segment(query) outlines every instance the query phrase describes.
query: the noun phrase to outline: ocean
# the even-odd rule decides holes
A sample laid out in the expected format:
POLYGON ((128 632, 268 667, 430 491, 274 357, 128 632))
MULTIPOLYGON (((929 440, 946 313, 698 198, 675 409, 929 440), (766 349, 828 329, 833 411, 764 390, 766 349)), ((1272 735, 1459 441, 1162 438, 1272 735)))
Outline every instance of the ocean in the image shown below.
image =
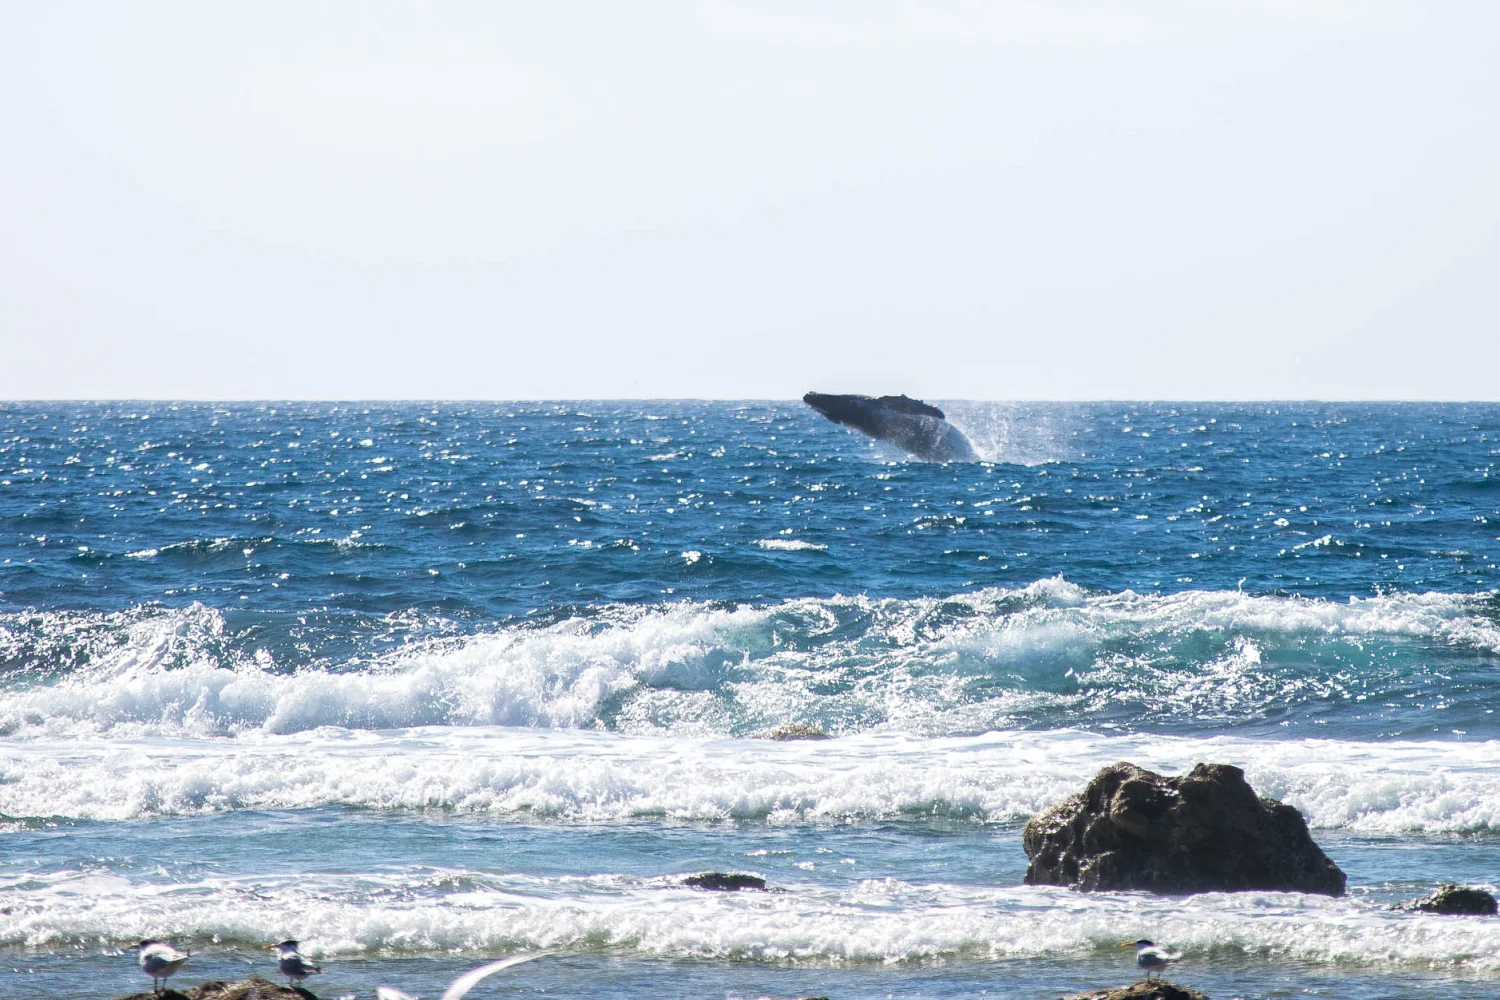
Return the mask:
POLYGON ((605 401, 544 403, 0 403, 0 996, 96 999, 147 988, 128 944, 161 936, 194 953, 173 985, 275 971, 263 945, 293 937, 326 971, 306 984, 322 997, 371 997, 380 983, 432 998, 460 971, 518 949, 553 953, 487 980, 477 996, 1044 998, 1136 979, 1126 941, 1148 936, 1185 954, 1170 977, 1213 997, 1475 998, 1500 996, 1500 919, 1437 917, 1391 909, 1449 880, 1495 888, 1500 871, 1500 404, 944 404, 986 461, 945 466, 911 461, 792 402, 605 401), (1026 819, 1119 759, 1174 773, 1201 761, 1241 765, 1256 790, 1295 805, 1350 882, 1343 899, 1262 892, 1168 897, 1023 886, 1026 819), (756 872, 779 892, 714 893, 683 887, 681 876, 708 869, 756 872), (820 727, 834 739, 784 744, 754 737, 787 722, 820 727))

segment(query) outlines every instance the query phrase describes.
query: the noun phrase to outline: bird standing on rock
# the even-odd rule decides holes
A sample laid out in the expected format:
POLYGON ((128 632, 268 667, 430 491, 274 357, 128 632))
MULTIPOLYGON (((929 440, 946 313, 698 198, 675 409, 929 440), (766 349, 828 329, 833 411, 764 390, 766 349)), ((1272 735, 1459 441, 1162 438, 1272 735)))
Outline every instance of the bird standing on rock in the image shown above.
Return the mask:
POLYGON ((276 950, 278 954, 278 968, 280 973, 288 977, 289 985, 294 981, 300 982, 311 975, 321 973, 321 968, 306 961, 299 953, 299 942, 293 939, 288 939, 278 944, 265 946, 267 950, 276 950))
POLYGON ((1134 947, 1136 951, 1136 964, 1146 972, 1148 982, 1155 975, 1163 971, 1167 966, 1180 960, 1180 954, 1173 954, 1157 946, 1148 939, 1141 939, 1134 942, 1124 942, 1120 947, 1134 947))
POLYGON ((156 940, 146 939, 131 947, 139 950, 139 962, 142 972, 153 977, 153 993, 160 992, 171 975, 175 974, 190 956, 190 952, 179 951, 169 944, 156 940), (158 980, 163 985, 158 987, 158 980))

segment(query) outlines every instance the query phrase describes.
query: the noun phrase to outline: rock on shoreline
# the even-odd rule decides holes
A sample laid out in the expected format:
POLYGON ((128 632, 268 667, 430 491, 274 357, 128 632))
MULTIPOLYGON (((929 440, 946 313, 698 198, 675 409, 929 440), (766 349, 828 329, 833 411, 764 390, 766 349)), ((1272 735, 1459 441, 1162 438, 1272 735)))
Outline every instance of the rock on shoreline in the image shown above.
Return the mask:
POLYGON ((1240 768, 1222 764, 1198 764, 1188 774, 1169 778, 1122 761, 1101 769, 1083 790, 1034 817, 1024 826, 1023 845, 1030 862, 1024 879, 1027 884, 1066 885, 1085 890, 1144 890, 1168 895, 1215 891, 1293 891, 1338 896, 1344 893, 1346 876, 1311 838, 1305 820, 1295 808, 1255 794, 1240 768))
POLYGON ((1061 1000, 1209 1000, 1203 993, 1162 980, 1147 981, 1143 980, 1132 985, 1069 995, 1061 1000))
POLYGON ((168 989, 161 993, 144 992, 121 997, 116 1000, 319 1000, 313 993, 299 987, 287 987, 278 985, 257 976, 245 981, 230 983, 219 981, 208 981, 185 992, 174 989, 168 989))
POLYGON ((1429 897, 1401 905, 1401 909, 1448 915, 1496 915, 1498 907, 1495 896, 1485 890, 1445 883, 1429 897))

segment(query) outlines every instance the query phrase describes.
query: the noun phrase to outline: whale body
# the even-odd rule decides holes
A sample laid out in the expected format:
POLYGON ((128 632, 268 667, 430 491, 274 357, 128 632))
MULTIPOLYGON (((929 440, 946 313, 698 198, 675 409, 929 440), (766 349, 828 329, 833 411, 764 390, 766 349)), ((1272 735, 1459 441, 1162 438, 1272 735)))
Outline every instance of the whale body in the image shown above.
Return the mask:
POLYGON ((979 460, 970 443, 962 432, 948 423, 942 410, 904 395, 873 397, 862 395, 809 392, 803 397, 803 401, 833 422, 850 427, 878 440, 892 444, 923 460, 937 462, 971 462, 979 460))

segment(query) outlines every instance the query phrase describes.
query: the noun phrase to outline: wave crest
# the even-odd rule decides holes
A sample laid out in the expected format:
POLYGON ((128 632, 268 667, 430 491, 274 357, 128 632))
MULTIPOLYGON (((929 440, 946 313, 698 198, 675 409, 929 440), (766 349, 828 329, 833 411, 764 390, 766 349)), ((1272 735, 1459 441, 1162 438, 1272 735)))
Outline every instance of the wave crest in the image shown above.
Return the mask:
POLYGON ((739 736, 792 720, 835 732, 898 731, 925 735, 1080 724, 1111 728, 1203 728, 1331 725, 1350 735, 1499 734, 1490 706, 1499 691, 1500 631, 1483 598, 1441 594, 1394 595, 1347 602, 1199 590, 1168 595, 1094 594, 1056 577, 1018 589, 988 589, 941 599, 827 598, 727 607, 693 602, 587 610, 548 624, 531 623, 458 637, 450 625, 396 623, 412 640, 335 662, 283 662, 256 644, 256 631, 231 629, 222 613, 199 605, 177 610, 154 607, 108 615, 49 612, 0 618, 0 657, 13 668, 7 690, 0 694, 0 732, 13 735, 80 733, 231 735, 251 731, 290 733, 331 726, 355 729, 493 725, 739 736))

